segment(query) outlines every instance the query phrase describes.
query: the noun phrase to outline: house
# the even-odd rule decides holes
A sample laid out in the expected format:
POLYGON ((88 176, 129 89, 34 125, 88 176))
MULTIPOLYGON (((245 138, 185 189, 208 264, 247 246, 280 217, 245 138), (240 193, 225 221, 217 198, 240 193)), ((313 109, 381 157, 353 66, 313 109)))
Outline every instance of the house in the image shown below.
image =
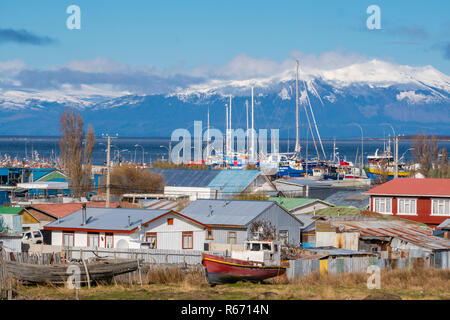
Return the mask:
POLYGON ((270 197, 269 200, 271 201, 275 201, 281 206, 288 211, 293 214, 301 214, 311 212, 322 209, 326 208, 333 207, 333 204, 324 201, 319 199, 307 198, 297 198, 275 197, 270 197))
POLYGON ((370 210, 384 214, 396 216, 427 224, 431 227, 435 227, 450 217, 450 179, 426 179, 405 178, 401 179, 394 179, 367 191, 364 193, 370 196, 370 210))
POLYGON ((316 243, 316 221, 324 221, 328 218, 321 216, 315 216, 307 214, 295 214, 295 217, 303 223, 303 226, 301 230, 301 246, 304 248, 310 248, 315 247, 316 243))
POLYGON ((275 202, 271 201, 241 200, 214 200, 200 199, 193 202, 181 211, 182 214, 203 224, 210 228, 206 242, 205 249, 214 250, 223 250, 231 249, 233 245, 242 245, 244 241, 253 239, 254 235, 251 231, 251 227, 254 222, 258 222, 268 221, 276 230, 276 236, 282 243, 296 245, 300 242, 300 231, 304 224, 275 202))
MULTIPOLYGON (((30 211, 23 207, 0 207, 0 214, 7 215, 5 214, 16 215, 20 215, 21 219, 22 230, 20 232, 31 230, 36 230, 40 229, 41 220, 43 217, 38 214, 34 212, 30 211)), ((47 220, 49 222, 53 220, 49 216, 47 220)))
POLYGON ((191 201, 198 199, 217 199, 228 198, 242 193, 275 192, 275 188, 271 183, 269 179, 258 170, 204 170, 182 169, 167 169, 151 168, 150 171, 163 175, 165 185, 164 190, 164 194, 168 196, 177 196, 188 195, 191 201))
POLYGON ((328 190, 333 193, 333 189, 331 188, 332 184, 326 181, 317 181, 304 178, 283 178, 277 180, 273 182, 277 190, 282 194, 287 197, 306 197, 321 198, 317 195, 321 195, 328 190))
POLYGON ((450 241, 437 237, 433 236, 433 230, 421 224, 397 220, 384 220, 363 218, 357 219, 350 220, 342 219, 332 219, 328 221, 321 222, 316 222, 316 247, 325 247, 330 246, 357 251, 367 251, 379 254, 380 258, 429 257, 434 254, 450 251, 450 241))
POLYGON ((99 208, 87 207, 57 220, 45 226, 44 230, 50 230, 52 234, 51 244, 58 246, 75 247, 137 249, 144 246, 153 249, 190 250, 203 250, 204 241, 208 236, 209 227, 191 218, 172 210, 161 210, 126 208, 99 208))
POLYGON ((22 218, 19 214, 9 213, 0 214, 0 247, 7 251, 12 252, 21 252, 22 226, 22 218))

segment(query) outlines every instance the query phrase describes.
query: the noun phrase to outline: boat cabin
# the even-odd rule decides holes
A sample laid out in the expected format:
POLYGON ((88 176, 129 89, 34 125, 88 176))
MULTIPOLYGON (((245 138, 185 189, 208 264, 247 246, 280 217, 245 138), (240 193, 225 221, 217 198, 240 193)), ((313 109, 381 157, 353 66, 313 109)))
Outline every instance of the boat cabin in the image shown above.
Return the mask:
POLYGON ((280 252, 280 243, 277 241, 265 240, 261 241, 255 240, 244 241, 244 250, 235 250, 231 251, 231 258, 262 263, 266 266, 275 265, 279 265, 281 257, 280 252))

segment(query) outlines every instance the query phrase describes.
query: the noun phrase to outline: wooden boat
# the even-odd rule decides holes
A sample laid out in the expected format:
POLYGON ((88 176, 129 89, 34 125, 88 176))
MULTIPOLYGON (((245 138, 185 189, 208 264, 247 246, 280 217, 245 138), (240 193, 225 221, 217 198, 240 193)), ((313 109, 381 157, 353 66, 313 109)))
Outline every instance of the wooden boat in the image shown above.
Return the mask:
POLYGON ((137 260, 123 259, 98 259, 98 260, 85 265, 81 263, 53 264, 47 265, 40 265, 16 262, 17 261, 3 261, 7 271, 11 277, 24 281, 34 283, 49 283, 61 284, 66 282, 69 276, 74 275, 68 267, 75 265, 79 267, 80 273, 80 283, 87 283, 89 278, 90 281, 111 280, 114 276, 135 271, 139 268, 139 263, 137 260), (88 276, 86 274, 86 268, 87 270, 88 276))
POLYGON ((239 281, 261 282, 266 279, 282 275, 286 272, 286 266, 265 266, 259 262, 236 259, 212 255, 203 253, 202 256, 202 263, 206 270, 206 274, 208 282, 213 285, 217 284, 232 283, 239 281))

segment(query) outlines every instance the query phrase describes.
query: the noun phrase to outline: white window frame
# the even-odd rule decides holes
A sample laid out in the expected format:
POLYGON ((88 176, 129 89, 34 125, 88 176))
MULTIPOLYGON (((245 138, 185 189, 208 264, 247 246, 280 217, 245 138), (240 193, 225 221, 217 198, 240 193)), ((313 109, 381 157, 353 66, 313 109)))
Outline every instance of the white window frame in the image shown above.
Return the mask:
POLYGON ((374 197, 373 200, 373 205, 374 211, 380 213, 384 214, 388 214, 392 215, 392 197, 374 197), (385 210, 383 211, 377 210, 377 206, 376 203, 377 199, 380 203, 383 202, 384 204, 384 206, 385 210), (388 203, 389 203, 390 208, 389 212, 386 208, 388 203))
POLYGON ((432 198, 431 205, 431 216, 450 216, 450 199, 448 198, 432 198), (442 209, 443 213, 438 212, 442 209))
POLYGON ((399 197, 401 198, 397 198, 397 215, 407 215, 411 216, 412 215, 417 216, 417 198, 399 197), (408 201, 410 209, 408 213, 405 209, 406 207, 406 201, 407 203, 408 201))

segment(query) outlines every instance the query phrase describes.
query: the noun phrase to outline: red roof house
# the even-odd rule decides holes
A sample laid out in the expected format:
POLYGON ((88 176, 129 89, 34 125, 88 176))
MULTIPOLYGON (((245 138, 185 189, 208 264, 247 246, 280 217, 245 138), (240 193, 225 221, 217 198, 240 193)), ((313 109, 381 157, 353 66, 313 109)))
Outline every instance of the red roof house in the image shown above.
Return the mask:
POLYGON ((370 195, 370 210, 384 214, 388 214, 415 221, 425 223, 432 227, 435 227, 450 217, 450 179, 424 179, 402 178, 400 179, 394 179, 365 192, 365 194, 370 195))
MULTIPOLYGON (((53 216, 57 218, 61 218, 66 216, 72 213, 82 209, 82 203, 47 203, 45 204, 33 204, 31 207, 49 215, 53 216)), ((105 207, 107 202, 87 202, 86 205, 88 207, 105 207)), ((110 202, 110 208, 116 208, 120 207, 120 202, 110 202)))

